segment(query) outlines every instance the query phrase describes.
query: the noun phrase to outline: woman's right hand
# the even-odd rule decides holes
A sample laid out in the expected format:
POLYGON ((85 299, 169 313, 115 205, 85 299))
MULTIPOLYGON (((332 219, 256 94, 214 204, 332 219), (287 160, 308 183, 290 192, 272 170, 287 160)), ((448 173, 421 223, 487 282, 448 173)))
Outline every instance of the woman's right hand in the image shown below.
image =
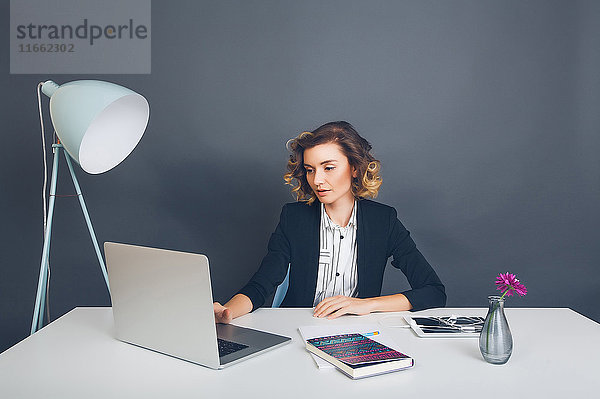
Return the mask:
POLYGON ((232 313, 230 309, 222 305, 218 302, 213 302, 215 321, 217 323, 229 324, 232 320, 232 313))
POLYGON ((251 301, 245 294, 237 294, 224 305, 218 302, 213 302, 215 321, 217 323, 229 324, 233 318, 239 317, 248 313, 252 310, 253 306, 251 301))

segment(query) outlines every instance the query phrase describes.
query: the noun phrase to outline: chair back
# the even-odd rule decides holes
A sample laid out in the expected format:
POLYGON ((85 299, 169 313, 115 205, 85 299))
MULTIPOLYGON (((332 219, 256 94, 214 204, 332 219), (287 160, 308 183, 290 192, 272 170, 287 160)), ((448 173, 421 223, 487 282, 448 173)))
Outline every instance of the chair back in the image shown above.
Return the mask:
POLYGON ((288 264, 288 268, 286 276, 282 283, 277 287, 272 304, 271 308, 279 308, 287 292, 289 285, 289 275, 290 269, 288 264))

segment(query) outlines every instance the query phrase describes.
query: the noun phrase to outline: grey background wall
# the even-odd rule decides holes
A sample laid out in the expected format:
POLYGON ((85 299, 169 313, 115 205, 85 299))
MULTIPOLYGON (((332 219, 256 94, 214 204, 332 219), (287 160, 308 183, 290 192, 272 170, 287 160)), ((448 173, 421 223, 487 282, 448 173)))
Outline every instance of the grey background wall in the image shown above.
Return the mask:
MULTIPOLYGON (((7 27, 2 38, 0 117, 4 145, 1 159, 0 320, 0 352, 28 335, 35 296, 42 242, 42 159, 35 89, 38 82, 50 78, 60 83, 85 78, 107 80, 130 87, 146 96, 152 108, 149 128, 135 152, 114 170, 94 177, 77 171, 100 242, 112 240, 209 254, 211 260, 214 295, 217 300, 227 300, 253 274, 266 250, 266 242, 277 221, 281 205, 293 199, 281 180, 286 160, 285 141, 330 120, 348 119, 373 144, 376 156, 382 161, 384 184, 378 200, 395 207, 420 248, 446 284, 449 306, 485 306, 497 272, 515 272, 531 291, 526 297, 510 299, 508 306, 568 307, 600 321, 599 223, 600 143, 600 3, 591 1, 308 1, 152 2, 152 75, 9 75, 7 27)), ((76 306, 106 306, 110 303, 76 199, 63 197, 57 201, 51 260, 51 315, 53 320, 76 306)), ((400 271, 388 270, 384 287, 387 294, 406 288, 407 283, 400 271)), ((70 193, 73 188, 62 163, 59 192, 70 193)), ((0 2, 1 26, 8 27, 9 8, 7 0, 0 2)))

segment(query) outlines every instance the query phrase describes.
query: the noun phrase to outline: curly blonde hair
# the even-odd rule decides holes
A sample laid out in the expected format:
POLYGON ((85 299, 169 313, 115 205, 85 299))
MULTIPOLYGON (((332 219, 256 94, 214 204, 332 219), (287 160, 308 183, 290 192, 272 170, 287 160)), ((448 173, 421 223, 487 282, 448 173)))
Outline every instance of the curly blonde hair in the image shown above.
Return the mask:
POLYGON ((287 172, 284 176, 285 183, 293 187, 292 192, 298 201, 303 201, 311 204, 317 199, 306 178, 303 156, 305 150, 321 144, 330 143, 338 144, 344 154, 347 158, 350 165, 356 169, 358 177, 352 180, 352 193, 357 198, 375 198, 382 183, 380 174, 381 164, 370 152, 372 147, 368 141, 361 137, 350 123, 343 121, 337 121, 324 124, 311 132, 304 132, 287 142, 287 148, 291 153, 287 165, 287 172))

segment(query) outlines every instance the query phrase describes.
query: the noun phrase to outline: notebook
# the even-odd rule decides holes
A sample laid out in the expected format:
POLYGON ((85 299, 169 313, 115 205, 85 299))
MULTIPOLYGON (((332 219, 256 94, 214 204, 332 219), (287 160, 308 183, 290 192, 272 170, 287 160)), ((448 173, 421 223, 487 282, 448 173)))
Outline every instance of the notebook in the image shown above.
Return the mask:
POLYGON ((220 369, 291 342, 291 338, 253 329, 245 328, 229 324, 215 324, 212 293, 208 258, 204 255, 109 242, 104 244, 115 327, 116 338, 125 342, 214 369, 220 369))
POLYGON ((414 360, 410 357, 376 341, 369 338, 363 334, 352 333, 306 339, 306 348, 329 362, 353 379, 362 378, 385 373, 407 369, 414 365, 414 360))

